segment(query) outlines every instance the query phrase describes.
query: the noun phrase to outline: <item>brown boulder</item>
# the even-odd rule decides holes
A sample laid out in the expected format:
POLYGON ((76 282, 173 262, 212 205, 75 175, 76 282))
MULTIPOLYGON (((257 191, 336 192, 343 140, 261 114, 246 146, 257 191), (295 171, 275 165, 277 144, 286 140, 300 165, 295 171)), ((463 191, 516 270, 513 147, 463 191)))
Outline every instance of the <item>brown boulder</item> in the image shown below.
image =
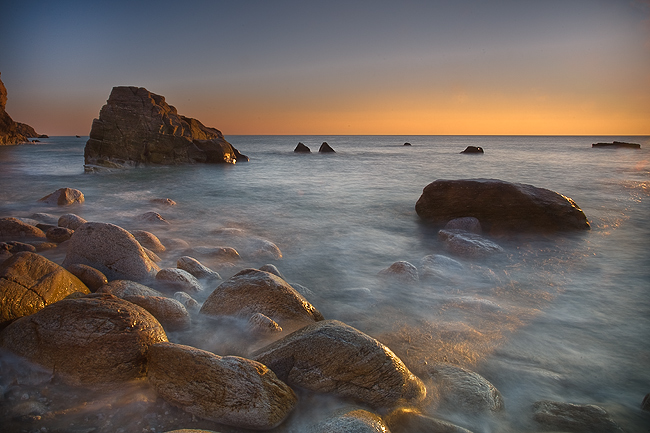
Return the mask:
POLYGON ((163 283, 164 285, 172 287, 176 291, 183 291, 189 293, 198 293, 203 291, 203 288, 200 282, 190 273, 184 270, 176 268, 163 268, 156 275, 156 281, 163 283))
POLYGON ((61 188, 56 191, 38 200, 41 202, 52 205, 65 206, 70 205, 76 203, 83 203, 85 200, 84 196, 82 192, 76 189, 66 188, 61 188))
POLYGON ((259 429, 270 429, 280 424, 294 407, 297 401, 295 394, 286 384, 280 381, 270 369, 260 363, 239 357, 229 356, 222 357, 206 351, 187 346, 169 343, 161 343, 150 347, 148 355, 148 380, 166 401, 194 415, 223 424, 242 428, 259 429))
POLYGON ((0 265, 0 323, 4 323, 36 312, 47 306, 63 299, 74 292, 90 293, 89 289, 79 279, 57 264, 37 254, 29 252, 20 252, 15 254, 0 265))
POLYGON ((132 230, 131 233, 140 244, 144 247, 156 253, 160 253, 166 251, 165 247, 158 238, 158 237, 151 233, 147 231, 141 230, 132 230))
POLYGON ((471 431, 443 420, 427 416, 412 408, 398 408, 384 417, 385 422, 393 433, 472 433, 471 431))
POLYGON ((107 295, 88 295, 89 297, 62 300, 45 308, 34 314, 16 320, 0 333, 0 346, 14 353, 51 370, 63 380, 70 383, 113 383, 127 381, 144 377, 146 373, 146 353, 150 346, 168 340, 160 323, 148 312, 135 304, 107 295))
POLYGON ((117 297, 122 298, 129 296, 163 296, 162 293, 149 287, 134 281, 126 280, 114 280, 100 287, 97 291, 99 293, 105 293, 113 295, 117 297))
POLYGON ((284 329, 295 329, 324 319, 322 314, 291 286, 287 282, 273 274, 255 269, 244 269, 217 287, 209 296, 204 303, 200 311, 203 314, 214 316, 236 316, 247 319, 256 313, 260 313, 275 321, 284 329))
POLYGON ((213 162, 232 163, 245 158, 237 156, 236 151, 219 130, 207 127, 197 120, 179 115, 174 107, 167 104, 164 97, 150 92, 143 88, 121 86, 113 88, 106 104, 101 109, 98 119, 93 120, 91 131, 84 152, 85 164, 114 167, 135 166, 142 164, 168 164, 213 162))
POLYGON ((51 227, 46 232, 46 236, 49 241, 56 243, 61 243, 69 240, 74 232, 74 230, 62 227, 51 227))
POLYGON ((32 225, 26 223, 16 218, 8 217, 6 218, 0 218, 0 240, 32 239, 41 239, 46 237, 44 232, 40 229, 32 225))
POLYGON ((279 378, 291 385, 322 393, 331 393, 356 400, 380 408, 398 406, 402 404, 415 404, 422 401, 426 395, 426 390, 421 380, 415 376, 391 350, 375 339, 339 321, 329 320, 309 325, 257 351, 253 358, 272 369, 279 378))
POLYGON ((205 266, 197 260, 191 257, 187 256, 181 256, 177 261, 177 268, 185 271, 191 274, 196 278, 202 278, 214 280, 218 280, 222 279, 220 275, 216 272, 205 266))
POLYGON ((60 227, 69 228, 67 229, 75 230, 88 221, 82 218, 75 214, 65 214, 60 216, 56 224, 60 227))
POLYGON ((87 265, 79 264, 74 264, 67 266, 67 270, 78 278, 93 292, 97 291, 101 287, 107 283, 108 281, 105 275, 96 269, 87 265))
POLYGON ((68 251, 63 262, 64 267, 74 264, 85 264, 100 270, 109 280, 124 279, 136 281, 151 280, 160 269, 149 257, 143 248, 129 232, 113 224, 93 222, 88 222, 76 229, 68 244, 68 251))
POLYGON ((184 305, 176 299, 159 296, 147 296, 127 295, 122 298, 143 308, 152 314, 161 324, 166 331, 175 331, 188 329, 191 324, 191 319, 189 314, 184 305))
POLYGON ((494 179, 466 179, 464 180, 436 180, 425 187, 415 206, 415 210, 421 219, 442 225, 455 218, 474 217, 479 220, 483 229, 490 233, 499 234, 514 232, 551 232, 590 229, 589 224, 585 215, 573 200, 550 190, 525 184, 507 182, 494 179))

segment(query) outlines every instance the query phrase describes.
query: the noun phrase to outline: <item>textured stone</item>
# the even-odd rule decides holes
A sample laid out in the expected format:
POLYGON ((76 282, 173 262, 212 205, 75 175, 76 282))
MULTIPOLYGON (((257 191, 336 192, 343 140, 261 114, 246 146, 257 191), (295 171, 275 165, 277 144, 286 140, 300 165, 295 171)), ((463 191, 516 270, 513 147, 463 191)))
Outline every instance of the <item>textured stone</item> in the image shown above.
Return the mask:
POLYGON ((109 282, 98 289, 97 292, 111 294, 117 297, 121 298, 129 296, 164 296, 161 292, 134 281, 126 280, 115 280, 109 282))
POLYGON ((462 230, 473 233, 478 234, 482 234, 482 228, 478 219, 473 217, 464 217, 462 218, 458 218, 451 220, 445 225, 444 229, 449 230, 462 230))
POLYGON ((150 92, 143 88, 119 86, 113 88, 106 104, 101 108, 98 119, 93 120, 91 131, 84 152, 85 164, 113 167, 135 166, 142 164, 218 163, 231 163, 248 159, 236 151, 219 130, 207 127, 197 120, 179 115, 174 107, 167 104, 164 97, 150 92))
POLYGON ((69 241, 68 252, 63 263, 64 267, 76 263, 88 265, 97 269, 105 275, 109 280, 122 279, 137 281, 144 281, 152 279, 159 270, 158 266, 150 259, 143 248, 129 232, 115 225, 106 223, 89 222, 79 227, 69 241))
POLYGON ((45 307, 58 301, 75 292, 90 293, 89 289, 79 279, 57 264, 37 254, 29 252, 19 252, 10 257, 0 265, 0 323, 5 323, 12 320, 35 313, 45 307))
POLYGON ((166 331, 174 331, 185 330, 189 328, 191 324, 191 319, 188 312, 182 303, 175 299, 161 296, 149 296, 127 295, 122 298, 143 308, 153 315, 160 323, 166 331))
POLYGON ((35 226, 25 223, 16 218, 9 217, 5 218, 0 218, 0 240, 34 239, 41 239, 46 237, 44 232, 35 226))
POLYGON ((261 349, 254 354, 253 358, 272 369, 280 379, 291 385, 322 393, 331 393, 356 400, 380 408, 420 403, 426 396, 426 390, 421 380, 412 374, 399 358, 388 348, 373 338, 341 322, 331 320, 318 322, 303 328, 261 349))
POLYGON ((415 206, 415 210, 421 219, 442 225, 453 219, 463 217, 476 217, 488 233, 499 234, 514 232, 552 232, 590 229, 589 223, 583 212, 573 200, 550 190, 525 184, 507 182, 494 179, 467 179, 463 180, 436 180, 425 187, 415 206))
POLYGON ((186 271, 176 268, 166 268, 160 270, 156 275, 156 281, 162 282, 173 287, 175 290, 179 290, 190 293, 197 293, 203 291, 203 288, 201 284, 193 275, 186 271))
POLYGON ((60 216, 57 222, 58 226, 70 229, 75 230, 87 222, 85 219, 75 214, 65 214, 60 216))
POLYGON ((391 278, 395 280, 407 283, 414 283, 419 281, 419 277, 417 268, 409 262, 403 261, 399 261, 394 263, 389 267, 380 271, 379 274, 380 276, 387 277, 391 278))
POLYGON ((66 206, 77 203, 82 203, 86 200, 82 192, 76 189, 66 188, 61 188, 56 191, 38 200, 47 204, 61 206, 66 206))
POLYGON ((93 292, 97 291, 101 287, 107 283, 109 283, 105 275, 98 270, 90 266, 81 264, 70 264, 66 269, 78 278, 93 292))
POLYGON ((360 409, 344 410, 315 425, 310 428, 309 433, 392 433, 386 425, 380 416, 366 410, 360 409))
POLYGON ((533 406, 534 415, 533 419, 547 428, 559 429, 573 432, 588 433, 624 433, 621 428, 607 413, 604 409, 594 405, 581 405, 554 401, 544 400, 536 402, 533 406))
POLYGON ((148 354, 148 380, 166 401, 194 415, 223 424, 242 428, 259 429, 270 429, 280 424, 294 407, 297 401, 295 394, 287 385, 279 380, 272 371, 265 366, 252 360, 231 356, 222 357, 209 352, 186 346, 169 343, 161 343, 151 347, 148 354))
POLYGON ((247 319, 255 313, 261 313, 278 323, 284 329, 291 330, 323 319, 322 314, 284 280, 270 273, 254 269, 244 269, 217 287, 206 300, 201 309, 201 313, 212 316, 235 316, 247 319))
POLYGON ((62 227, 54 227, 47 230, 46 235, 47 239, 52 242, 57 243, 61 243, 66 241, 70 239, 74 231, 70 229, 62 227))
POLYGON ((50 305, 33 314, 14 321, 0 333, 0 346, 14 353, 51 370, 64 381, 75 384, 86 383, 117 383, 145 377, 146 371, 146 351, 153 344, 168 340, 162 327, 150 313, 136 305, 109 295, 95 295, 74 299, 65 299, 50 305))
POLYGON ((196 278, 201 278, 218 280, 222 279, 220 275, 217 272, 210 269, 199 262, 198 260, 188 256, 181 256, 177 261, 177 268, 185 271, 191 274, 196 278))
POLYGON ((151 233, 147 231, 141 230, 132 230, 131 233, 140 244, 144 247, 156 253, 166 252, 166 247, 162 244, 158 237, 151 233))

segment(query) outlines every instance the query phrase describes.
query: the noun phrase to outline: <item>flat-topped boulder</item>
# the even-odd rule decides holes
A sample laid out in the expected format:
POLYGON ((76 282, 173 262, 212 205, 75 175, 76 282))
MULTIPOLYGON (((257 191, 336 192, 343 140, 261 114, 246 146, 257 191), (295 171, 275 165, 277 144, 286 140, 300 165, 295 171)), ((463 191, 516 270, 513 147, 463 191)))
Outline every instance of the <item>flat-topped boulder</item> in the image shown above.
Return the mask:
POLYGON ((176 108, 167 104, 164 97, 150 92, 142 87, 119 86, 113 88, 106 105, 101 108, 98 120, 94 119, 89 137, 84 150, 85 164, 116 168, 135 166, 143 164, 225 163, 233 163, 249 159, 241 154, 227 141, 219 130, 205 126, 198 120, 177 114, 176 108))
POLYGON ((504 234, 514 232, 553 232, 591 229, 589 223, 584 213, 572 199, 553 191, 527 184, 507 182, 495 179, 471 179, 449 180, 440 179, 433 182, 425 187, 415 206, 415 210, 421 219, 436 224, 443 225, 456 218, 471 217, 478 219, 484 230, 491 234, 504 234))
POLYGON ((618 141, 617 141, 610 142, 606 142, 596 143, 592 144, 592 148, 628 148, 639 149, 641 148, 640 144, 634 143, 624 142, 618 141))

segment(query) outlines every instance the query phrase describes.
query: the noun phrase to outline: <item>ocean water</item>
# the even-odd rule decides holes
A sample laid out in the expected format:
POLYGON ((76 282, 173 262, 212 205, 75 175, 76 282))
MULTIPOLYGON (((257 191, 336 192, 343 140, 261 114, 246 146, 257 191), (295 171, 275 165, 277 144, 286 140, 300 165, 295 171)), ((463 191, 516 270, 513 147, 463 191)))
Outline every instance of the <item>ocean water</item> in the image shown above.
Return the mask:
MULTIPOLYGON (((329 319, 339 319, 385 343, 417 374, 437 362, 450 362, 480 373, 500 390, 506 407, 501 415, 477 416, 445 408, 430 408, 430 413, 476 432, 537 432, 530 408, 535 401, 545 399, 602 406, 626 432, 650 432, 650 415, 639 408, 650 386, 650 137, 408 136, 226 136, 229 141, 251 160, 246 163, 142 168, 91 174, 83 173, 83 148, 87 137, 54 137, 33 145, 0 147, 0 217, 30 217, 35 213, 75 213, 90 221, 110 222, 131 229, 139 228, 151 231, 165 243, 181 238, 192 246, 226 246, 218 230, 234 227, 277 244, 284 256, 278 260, 245 260, 235 267, 222 267, 220 263, 202 260, 227 278, 243 268, 273 263, 289 281, 309 289, 308 299, 329 319), (573 199, 588 216, 592 229, 587 232, 493 240, 507 251, 499 256, 477 259, 452 256, 437 238, 437 228, 421 223, 413 208, 424 187, 435 179, 492 178, 549 188, 573 199), (435 276, 423 276, 418 283, 397 283, 377 275, 396 261, 407 261, 419 267, 423 257, 438 253, 458 261, 435 276), (78 188, 85 194, 86 203, 62 209, 38 204, 38 199, 62 187, 78 188), (617 140, 641 143, 642 149, 593 149, 591 143, 617 140), (147 211, 159 212, 170 225, 146 225, 136 218, 147 211), (159 208, 149 201, 154 198, 172 198, 178 205, 159 208), (484 147, 484 155, 459 154, 468 145, 484 147), (312 154, 296 154, 292 151, 300 140, 312 149, 312 154), (333 154, 316 153, 323 140, 337 151, 333 154)), ((225 345, 207 333, 195 333, 191 343, 209 350, 237 352, 236 341, 225 345)), ((161 255, 161 267, 174 267, 180 253, 174 249, 161 255)), ((298 408, 312 417, 327 406, 321 401, 298 408)), ((125 416, 111 421, 128 432, 135 421, 125 416)), ((284 428, 300 430, 301 414, 295 414, 284 428)), ((42 253, 59 264, 65 255, 57 250, 42 253)), ((46 420, 28 425, 55 430, 46 420)), ((170 334, 170 340, 187 343, 183 335, 170 334)), ((100 422, 86 412, 89 426, 100 422)))

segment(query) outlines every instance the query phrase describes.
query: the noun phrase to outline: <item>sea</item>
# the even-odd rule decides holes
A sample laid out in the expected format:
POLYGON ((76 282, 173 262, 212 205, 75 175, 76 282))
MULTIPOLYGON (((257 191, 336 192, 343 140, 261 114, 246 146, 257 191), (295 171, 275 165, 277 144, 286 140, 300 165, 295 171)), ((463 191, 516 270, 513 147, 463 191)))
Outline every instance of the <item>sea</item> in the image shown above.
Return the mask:
MULTIPOLYGON (((110 222, 128 229, 143 228, 157 235, 163 243, 178 244, 179 239, 192 246, 224 246, 218 235, 224 229, 239 228, 248 235, 273 242, 282 251, 282 258, 243 259, 237 266, 223 267, 216 262, 202 261, 227 279, 243 268, 274 264, 288 282, 299 287, 325 318, 342 321, 383 342, 415 373, 444 361, 478 373, 500 390, 505 408, 501 413, 477 415, 447 407, 430 409, 428 413, 475 432, 539 432, 543 428, 533 420, 532 405, 539 400, 598 405, 627 433, 650 432, 650 412, 641 411, 641 404, 650 387, 650 136, 225 136, 250 161, 218 165, 153 166, 84 174, 84 147, 87 137, 49 137, 32 144, 0 147, 0 217, 32 218, 36 213, 74 213, 89 221, 110 222), (487 178, 534 185, 571 197, 589 218, 591 231, 492 238, 506 252, 482 258, 454 256, 437 237, 438 228, 420 220, 414 207, 425 186, 438 179, 467 179, 487 178), (449 257, 448 265, 410 282, 388 278, 380 272, 399 260, 420 268, 424 258, 433 255, 449 257), (37 200, 62 187, 82 190, 85 203, 61 209, 45 205, 37 200), (592 143, 615 141, 639 142, 641 149, 592 148, 592 143), (146 225, 137 217, 154 210, 170 224, 146 225), (151 203, 154 198, 171 198, 177 205, 162 207, 151 203), (467 146, 481 146, 484 154, 461 154, 467 146), (313 150, 307 154, 293 153, 299 141, 313 150), (327 142, 336 152, 317 153, 322 142, 327 142)), ((165 431, 165 413, 147 418, 141 398, 136 412, 123 418, 98 404, 87 406, 74 421, 83 431, 165 431), (108 421, 113 430, 98 427, 108 421)), ((307 419, 317 419, 336 403, 311 399, 299 406, 283 431, 300 431, 307 419)), ((24 431, 58 431, 51 416, 25 421, 24 431)), ((160 267, 174 267, 180 253, 172 248, 161 257, 160 267)), ((214 337, 194 330, 193 343, 207 347, 214 337)), ((219 355, 230 355, 237 343, 211 347, 219 355)), ((59 264, 65 253, 52 249, 42 253, 59 264)), ((0 379, 6 404, 13 387, 0 379)), ((62 403, 40 396, 42 405, 62 407, 62 403)), ((170 341, 186 343, 183 335, 170 334, 170 341)), ((21 398, 29 402, 35 397, 27 391, 21 398)), ((217 286, 206 287, 205 297, 217 286)))

